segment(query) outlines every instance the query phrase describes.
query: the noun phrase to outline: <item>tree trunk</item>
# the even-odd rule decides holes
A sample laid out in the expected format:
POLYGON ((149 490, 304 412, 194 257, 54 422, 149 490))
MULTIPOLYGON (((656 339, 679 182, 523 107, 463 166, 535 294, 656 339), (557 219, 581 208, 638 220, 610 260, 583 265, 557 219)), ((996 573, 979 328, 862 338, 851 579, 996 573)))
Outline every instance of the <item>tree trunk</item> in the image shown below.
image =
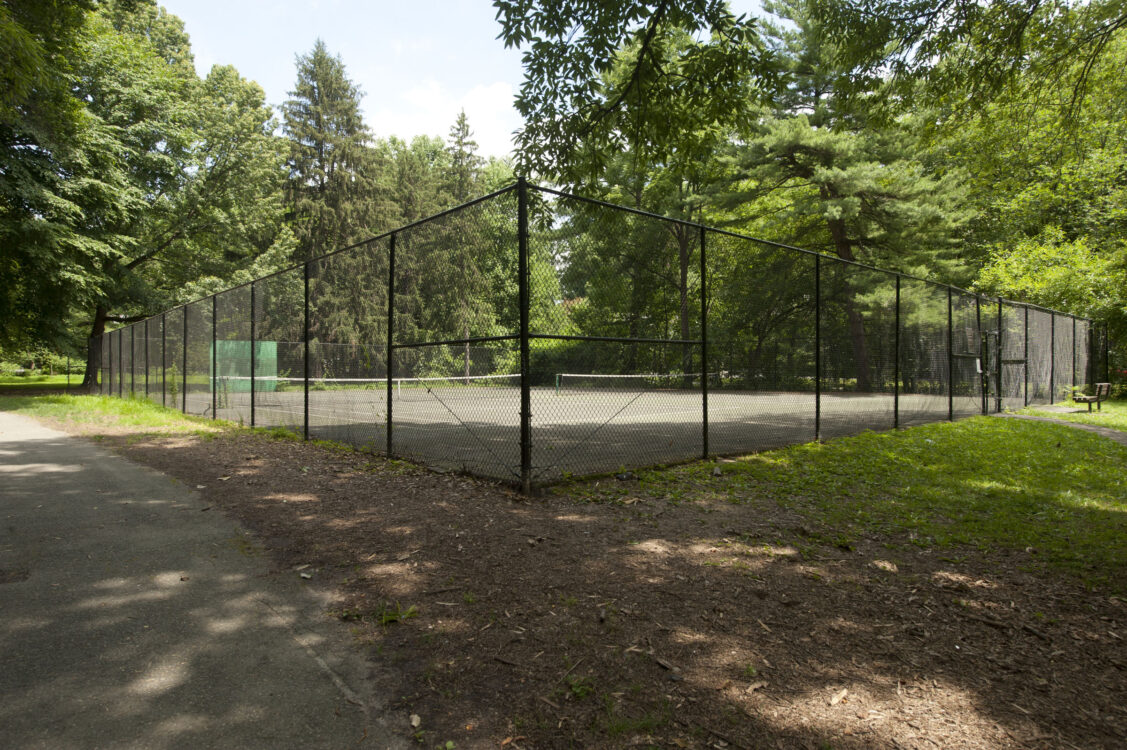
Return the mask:
POLYGON ((105 332, 105 325, 108 312, 104 306, 98 304, 96 308, 87 349, 86 365, 82 385, 82 389, 92 392, 97 388, 98 382, 97 376, 101 363, 101 355, 102 337, 105 332))
MULTIPOLYGON (((679 224, 675 226, 674 233, 678 244, 679 256, 679 310, 680 338, 684 341, 690 340, 690 320, 688 282, 688 278, 690 255, 690 235, 688 227, 679 224)), ((682 345, 682 371, 685 376, 685 387, 691 387, 692 352, 692 345, 687 343, 682 345)))
MULTIPOLYGON (((843 306, 846 313, 853 350, 858 391, 867 392, 872 388, 871 372, 862 316, 855 306, 852 291, 846 282, 846 295, 843 301, 843 306)), ((844 260, 851 261, 855 260, 847 235, 845 223, 841 218, 827 221, 837 256, 844 260)))

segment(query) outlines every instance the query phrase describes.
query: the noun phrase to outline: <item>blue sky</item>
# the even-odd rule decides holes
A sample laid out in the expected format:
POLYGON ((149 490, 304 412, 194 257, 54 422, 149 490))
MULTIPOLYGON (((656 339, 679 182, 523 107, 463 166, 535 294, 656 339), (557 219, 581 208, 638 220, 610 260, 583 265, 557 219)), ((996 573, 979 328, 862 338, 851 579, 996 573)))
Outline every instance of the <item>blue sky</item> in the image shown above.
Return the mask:
MULTIPOLYGON (((162 5, 185 22, 199 72, 204 75, 214 64, 233 64, 243 76, 259 82, 274 107, 286 99, 295 82, 295 55, 308 53, 317 38, 323 39, 331 52, 340 55, 351 79, 362 88, 365 120, 378 137, 394 135, 407 140, 416 135, 446 136, 459 111, 464 108, 482 155, 506 156, 511 148, 511 134, 522 122, 511 104, 522 79, 519 50, 506 50, 497 38, 500 29, 490 0, 271 0, 161 0, 162 5)), ((736 12, 748 12, 755 7, 754 0, 732 2, 736 12)))

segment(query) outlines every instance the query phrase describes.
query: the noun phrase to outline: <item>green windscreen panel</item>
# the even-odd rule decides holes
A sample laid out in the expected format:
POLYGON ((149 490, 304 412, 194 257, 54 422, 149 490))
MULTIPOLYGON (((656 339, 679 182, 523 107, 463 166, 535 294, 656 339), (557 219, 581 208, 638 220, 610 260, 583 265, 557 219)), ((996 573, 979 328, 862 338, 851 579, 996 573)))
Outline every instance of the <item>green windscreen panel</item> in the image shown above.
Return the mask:
MULTIPOLYGON (((220 340, 215 342, 215 361, 218 378, 221 383, 220 388, 228 392, 250 392, 251 342, 236 340, 220 340)), ((254 360, 256 381, 255 388, 256 392, 275 391, 277 382, 277 341, 259 341, 254 344, 254 360)))

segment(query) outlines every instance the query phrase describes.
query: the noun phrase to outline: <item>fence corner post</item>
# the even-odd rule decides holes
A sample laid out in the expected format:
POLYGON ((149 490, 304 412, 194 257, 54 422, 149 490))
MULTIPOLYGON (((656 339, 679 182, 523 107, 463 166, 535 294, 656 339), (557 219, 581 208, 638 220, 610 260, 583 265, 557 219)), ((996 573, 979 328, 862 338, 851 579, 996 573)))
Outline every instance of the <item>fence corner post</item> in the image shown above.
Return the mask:
POLYGON ((521 491, 531 495, 532 485, 530 378, 529 325, 529 312, 530 302, 528 270, 528 187, 526 178, 522 175, 518 179, 518 269, 520 373, 520 473, 521 491))
POLYGON ((388 285, 388 301, 386 343, 386 434, 385 455, 389 458, 393 456, 393 405, 394 351, 394 330, 396 255, 396 246, 397 234, 393 232, 390 237, 389 244, 388 285))
POLYGON ((707 460, 710 454, 709 437, 709 412, 708 395, 709 361, 707 315, 708 308, 707 301, 708 288, 707 283, 706 228, 702 225, 699 229, 700 259, 701 317, 701 365, 702 375, 701 379, 702 401, 702 459, 707 460))
POLYGON ((303 440, 309 440, 309 389, 310 367, 310 328, 309 295, 310 264, 307 260, 303 265, 304 291, 303 340, 304 344, 303 371, 303 389, 304 393, 303 404, 303 440))
POLYGON ((821 357, 821 253, 815 256, 815 329, 814 333, 815 365, 815 409, 814 438, 815 442, 821 442, 821 380, 822 376, 821 357))

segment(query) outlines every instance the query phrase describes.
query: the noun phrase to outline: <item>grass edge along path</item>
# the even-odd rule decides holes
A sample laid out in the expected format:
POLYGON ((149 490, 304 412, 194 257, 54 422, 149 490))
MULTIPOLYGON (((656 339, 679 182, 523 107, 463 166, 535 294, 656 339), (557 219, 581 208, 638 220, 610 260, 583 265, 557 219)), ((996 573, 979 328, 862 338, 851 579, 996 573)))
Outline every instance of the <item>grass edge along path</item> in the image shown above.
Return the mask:
POLYGON ((1087 409, 1088 404, 1079 404, 1068 401, 1056 405, 1083 410, 1076 412, 1050 411, 1036 407, 1028 407, 1016 412, 1020 414, 1048 417, 1065 421, 1127 431, 1127 400, 1104 400, 1099 410, 1094 409, 1089 413, 1087 409))
MULTIPOLYGON (((941 423, 795 446, 754 455, 636 472, 638 483, 580 479, 555 489, 584 501, 629 502, 631 492, 678 502, 719 499, 736 504, 772 502, 801 516, 810 540, 848 549, 863 538, 893 546, 908 545, 947 550, 956 557, 963 546, 986 552, 1005 549, 1027 553, 1032 568, 1047 567, 1072 575, 1088 586, 1127 595, 1127 448, 1098 435, 1051 423, 977 417, 953 423, 941 423)), ((148 434, 194 434, 206 439, 222 431, 243 429, 232 423, 185 415, 143 400, 94 396, 50 395, 42 396, 0 396, 0 409, 71 425, 79 432, 96 437, 100 431, 148 434)), ((267 438, 293 438, 278 431, 255 430, 267 438)))
POLYGON ((576 482, 560 489, 592 501, 632 502, 631 493, 688 503, 706 497, 738 504, 773 502, 803 518, 803 534, 813 541, 849 549, 865 538, 891 546, 910 545, 941 550, 956 558, 961 546, 987 553, 1004 549, 1027 554, 1030 568, 1048 568, 1069 574, 1091 588, 1127 595, 1127 448, 1095 434, 1052 423, 977 417, 953 423, 942 423, 800 445, 739 458, 637 472, 638 486, 612 482, 576 482))

